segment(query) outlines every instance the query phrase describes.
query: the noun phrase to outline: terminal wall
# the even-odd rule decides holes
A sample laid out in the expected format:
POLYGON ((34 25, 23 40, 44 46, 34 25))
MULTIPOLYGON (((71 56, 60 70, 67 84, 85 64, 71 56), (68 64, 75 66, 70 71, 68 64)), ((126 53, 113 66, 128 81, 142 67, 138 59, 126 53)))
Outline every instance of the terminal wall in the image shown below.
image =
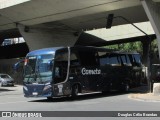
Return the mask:
POLYGON ((15 82, 15 84, 22 84, 23 79, 22 76, 23 78, 22 74, 23 76, 23 72, 22 68, 20 69, 16 72, 14 71, 13 66, 15 63, 19 61, 19 59, 0 59, 0 73, 6 73, 10 75, 10 76, 14 78, 15 82))

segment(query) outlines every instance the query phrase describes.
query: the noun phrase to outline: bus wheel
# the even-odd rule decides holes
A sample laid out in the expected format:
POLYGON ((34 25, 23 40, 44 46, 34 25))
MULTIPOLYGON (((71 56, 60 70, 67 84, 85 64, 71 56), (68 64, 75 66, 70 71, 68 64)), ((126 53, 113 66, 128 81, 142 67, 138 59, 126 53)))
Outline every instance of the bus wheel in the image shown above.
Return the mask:
POLYGON ((72 88, 72 97, 74 97, 78 96, 79 88, 78 90, 78 85, 74 85, 72 88))

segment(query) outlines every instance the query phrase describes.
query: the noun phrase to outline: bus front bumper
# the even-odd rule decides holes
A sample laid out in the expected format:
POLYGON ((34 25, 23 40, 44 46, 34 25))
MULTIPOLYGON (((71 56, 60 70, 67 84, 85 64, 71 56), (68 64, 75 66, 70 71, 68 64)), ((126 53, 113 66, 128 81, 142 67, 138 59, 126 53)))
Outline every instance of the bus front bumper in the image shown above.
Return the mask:
POLYGON ((27 84, 29 85, 24 85, 23 87, 24 97, 52 97, 53 95, 52 86, 50 85, 38 84, 40 85, 27 84))

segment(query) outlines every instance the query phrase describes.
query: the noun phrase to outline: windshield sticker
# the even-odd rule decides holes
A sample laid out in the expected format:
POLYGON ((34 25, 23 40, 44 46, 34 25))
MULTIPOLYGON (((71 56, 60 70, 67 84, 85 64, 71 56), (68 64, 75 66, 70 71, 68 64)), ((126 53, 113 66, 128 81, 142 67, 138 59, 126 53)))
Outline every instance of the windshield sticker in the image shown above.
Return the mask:
POLYGON ((36 59, 36 57, 34 56, 30 57, 27 59, 36 59))

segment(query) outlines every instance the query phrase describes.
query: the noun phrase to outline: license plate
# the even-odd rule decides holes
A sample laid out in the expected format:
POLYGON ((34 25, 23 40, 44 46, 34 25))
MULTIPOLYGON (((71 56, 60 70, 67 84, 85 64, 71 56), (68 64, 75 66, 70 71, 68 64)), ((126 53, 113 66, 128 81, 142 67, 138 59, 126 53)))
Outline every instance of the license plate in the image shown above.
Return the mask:
POLYGON ((36 95, 35 96, 39 94, 37 92, 33 92, 32 95, 36 95))

